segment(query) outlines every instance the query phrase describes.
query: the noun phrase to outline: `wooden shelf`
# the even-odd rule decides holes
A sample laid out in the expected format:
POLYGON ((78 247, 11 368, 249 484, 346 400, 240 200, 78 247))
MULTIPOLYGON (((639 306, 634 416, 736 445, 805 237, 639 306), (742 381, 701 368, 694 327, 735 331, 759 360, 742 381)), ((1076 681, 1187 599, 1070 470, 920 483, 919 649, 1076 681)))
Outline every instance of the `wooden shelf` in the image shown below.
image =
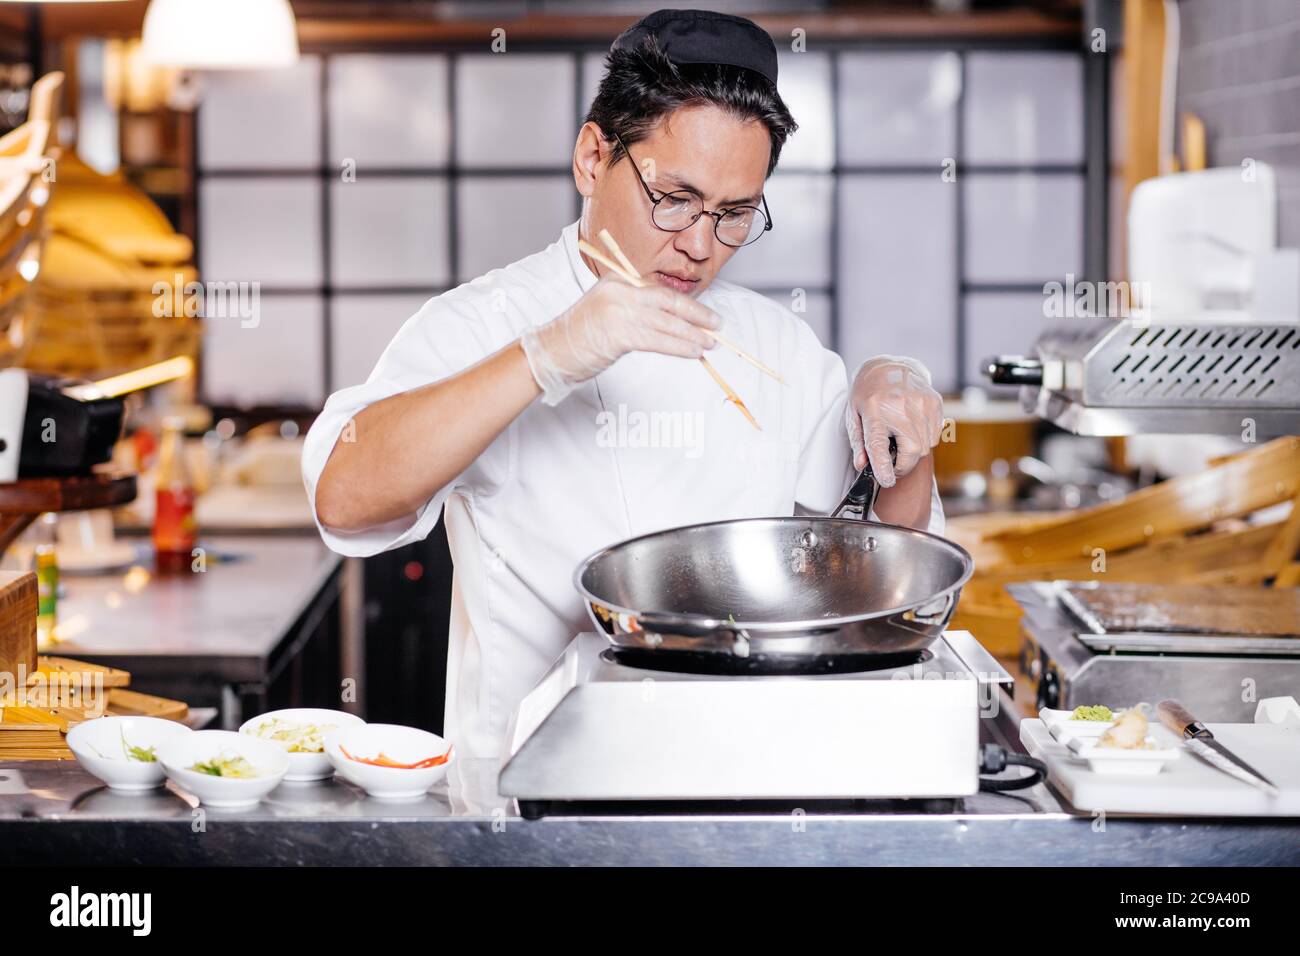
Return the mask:
POLYGON ((0 555, 41 513, 85 510, 112 507, 134 500, 137 491, 136 476, 117 473, 96 473, 91 475, 66 478, 28 478, 8 483, 0 483, 0 555))

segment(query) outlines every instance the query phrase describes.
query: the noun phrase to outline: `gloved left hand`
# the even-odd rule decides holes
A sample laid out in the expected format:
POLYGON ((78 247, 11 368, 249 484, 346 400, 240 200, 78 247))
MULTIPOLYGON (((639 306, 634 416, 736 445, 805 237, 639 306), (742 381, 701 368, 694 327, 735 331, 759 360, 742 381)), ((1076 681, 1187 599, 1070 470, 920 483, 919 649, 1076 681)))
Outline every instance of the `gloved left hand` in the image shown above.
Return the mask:
POLYGON ((875 476, 881 488, 893 487, 898 477, 908 474, 940 439, 944 422, 942 398, 931 386, 928 370, 913 359, 890 356, 881 356, 867 361, 857 371, 850 389, 846 412, 846 425, 854 456, 854 468, 860 471, 869 459, 875 476), (897 462, 890 462, 889 437, 896 437, 898 449, 897 462))

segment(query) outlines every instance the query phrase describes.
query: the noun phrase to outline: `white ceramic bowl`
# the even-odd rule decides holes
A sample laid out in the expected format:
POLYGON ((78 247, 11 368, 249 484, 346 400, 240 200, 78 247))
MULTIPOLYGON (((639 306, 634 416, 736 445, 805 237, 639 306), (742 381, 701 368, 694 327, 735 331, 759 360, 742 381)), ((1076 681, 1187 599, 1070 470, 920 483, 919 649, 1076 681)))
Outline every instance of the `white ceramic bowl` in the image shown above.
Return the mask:
MULTIPOLYGON (((1073 710, 1057 710, 1044 708, 1039 711, 1039 716, 1055 739, 1064 743, 1073 738, 1092 739, 1099 738, 1115 723, 1114 719, 1107 721, 1079 720, 1073 718, 1073 710)), ((1116 715, 1123 711, 1115 711, 1116 715)))
POLYGON ((167 778, 160 762, 143 762, 127 758, 123 748, 123 739, 132 747, 155 748, 155 754, 160 753, 165 744, 193 734, 191 729, 176 721, 140 716, 107 716, 84 721, 71 728, 66 736, 67 744, 85 770, 117 791, 141 791, 161 787, 167 778))
POLYGON ((253 806, 280 783, 288 769, 288 754, 277 744, 235 732, 213 730, 192 732, 188 737, 173 741, 159 750, 159 758, 168 777, 184 790, 194 795, 204 804, 214 808, 237 809, 253 806), (195 763, 210 760, 219 756, 236 754, 243 757, 259 771, 259 776, 245 779, 214 776, 189 769, 195 763))
MULTIPOLYGON (((293 708, 268 712, 246 721, 239 729, 241 733, 252 736, 252 730, 266 721, 279 720, 322 726, 333 725, 334 729, 363 725, 364 721, 355 715, 338 710, 309 708, 293 708)), ((289 759, 288 770, 283 781, 290 783, 305 783, 328 779, 334 775, 334 767, 325 753, 290 752, 286 751, 289 759)), ((277 741, 267 741, 285 749, 287 745, 277 741)))
POLYGON ((1098 739, 1072 738, 1065 742, 1068 749, 1077 756, 1086 761, 1093 772, 1104 775, 1123 776, 1150 776, 1160 773, 1165 765, 1179 758, 1179 749, 1175 747, 1160 747, 1161 742, 1153 736, 1148 736, 1145 742, 1149 749, 1130 749, 1099 746, 1098 739))
POLYGON ((376 757, 381 753, 396 761, 409 763, 446 753, 449 745, 444 739, 434 734, 411 727, 387 724, 364 724, 342 729, 327 735, 325 742, 326 753, 339 774, 377 799, 394 800, 419 799, 435 783, 443 779, 457 755, 453 752, 447 762, 437 766, 419 769, 406 769, 379 767, 357 762, 344 755, 343 750, 355 757, 376 757))

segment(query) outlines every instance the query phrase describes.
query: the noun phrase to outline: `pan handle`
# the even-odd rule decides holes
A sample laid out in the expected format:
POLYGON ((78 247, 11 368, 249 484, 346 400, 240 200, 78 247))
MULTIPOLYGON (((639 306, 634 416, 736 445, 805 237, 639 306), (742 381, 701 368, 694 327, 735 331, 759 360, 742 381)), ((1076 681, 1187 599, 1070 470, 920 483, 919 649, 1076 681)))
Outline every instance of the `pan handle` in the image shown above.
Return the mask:
MULTIPOLYGON (((864 467, 849 489, 844 498, 829 516, 833 518, 844 517, 846 512, 852 512, 865 519, 873 508, 879 492, 879 485, 873 473, 869 458, 864 467)), ((889 438, 889 448, 892 462, 897 463, 898 449, 896 437, 892 435, 889 438)))
POLYGON ((912 619, 926 625, 934 626, 946 624, 955 603, 956 596, 952 591, 943 596, 941 605, 934 601, 930 601, 911 609, 908 613, 912 619))
POLYGON ((745 628, 725 622, 721 622, 703 618, 698 619, 688 616, 657 614, 643 614, 638 619, 639 626, 649 637, 655 634, 655 640, 661 640, 656 633, 662 631, 686 637, 705 638, 728 635, 731 641, 730 650, 735 657, 749 658, 751 636, 745 628))
POLYGON ((1041 386, 1043 381, 1043 371, 1042 362, 1036 358, 1000 355, 985 359, 983 366, 984 374, 993 384, 1031 386, 1041 386))
POLYGON ((726 629, 726 623, 702 617, 661 613, 642 613, 636 617, 639 630, 649 633, 666 633, 699 638, 712 636, 721 628, 726 629))

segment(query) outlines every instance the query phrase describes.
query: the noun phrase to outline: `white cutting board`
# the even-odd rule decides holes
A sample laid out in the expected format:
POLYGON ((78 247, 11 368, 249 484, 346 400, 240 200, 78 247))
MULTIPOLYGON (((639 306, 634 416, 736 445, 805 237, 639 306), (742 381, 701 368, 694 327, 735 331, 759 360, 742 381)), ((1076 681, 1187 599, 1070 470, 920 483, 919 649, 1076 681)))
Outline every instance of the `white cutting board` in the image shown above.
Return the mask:
MULTIPOLYGON (((1209 729, 1219 741, 1277 785, 1281 793, 1274 797, 1227 775, 1185 750, 1154 776, 1119 776, 1098 774, 1053 737, 1041 719, 1025 719, 1020 724, 1020 737, 1029 754, 1047 762, 1050 783, 1078 810, 1182 816, 1197 815, 1240 816, 1300 816, 1300 728, 1270 724, 1208 724, 1209 729)), ((1153 724, 1149 732, 1162 745, 1176 745, 1177 739, 1166 727, 1153 724)))

